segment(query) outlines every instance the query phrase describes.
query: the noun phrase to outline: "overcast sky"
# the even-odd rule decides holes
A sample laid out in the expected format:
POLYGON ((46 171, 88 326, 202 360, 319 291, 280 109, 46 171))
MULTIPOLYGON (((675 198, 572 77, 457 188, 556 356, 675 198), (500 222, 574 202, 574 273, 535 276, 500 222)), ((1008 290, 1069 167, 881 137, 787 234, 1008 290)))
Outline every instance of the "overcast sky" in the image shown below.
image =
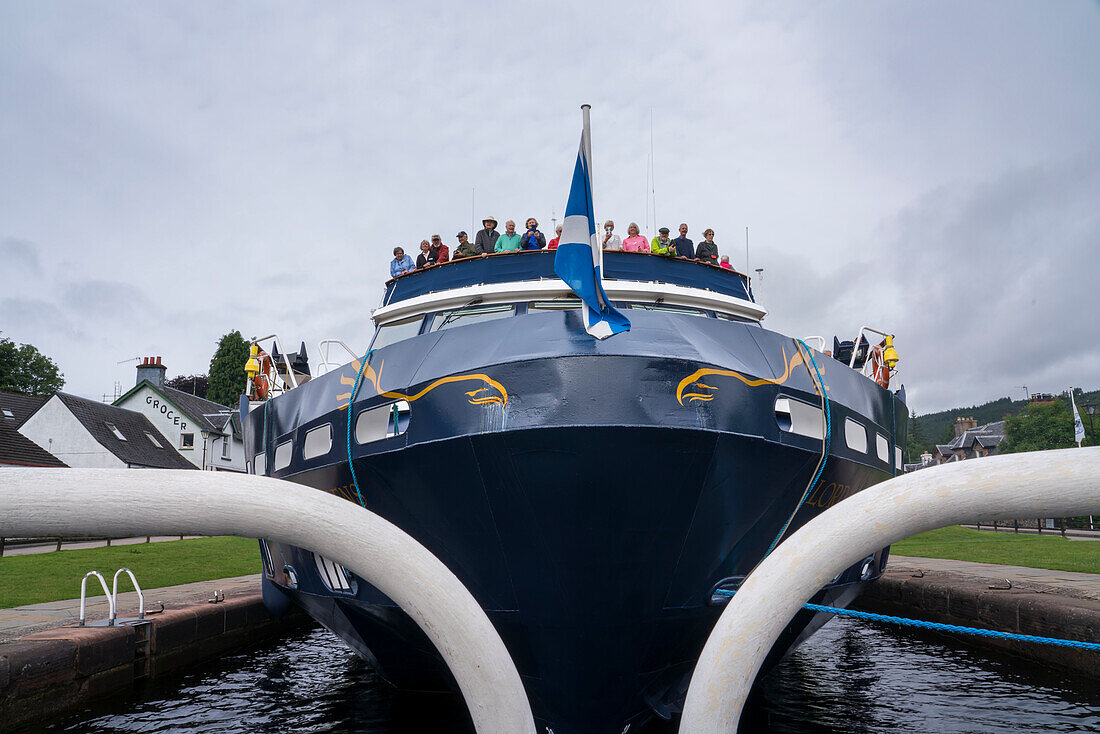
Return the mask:
POLYGON ((658 225, 715 228, 720 251, 745 268, 745 227, 750 227, 750 268, 765 268, 757 293, 770 312, 766 327, 791 335, 853 336, 863 323, 895 331, 910 406, 920 413, 1038 391, 1100 387, 1100 329, 1096 320, 1100 254, 1100 9, 1090 2, 630 3, 324 3, 26 2, 0 3, 0 330, 6 338, 33 344, 59 363, 71 392, 97 398, 134 382, 133 356, 162 355, 170 375, 205 372, 219 336, 235 328, 252 337, 276 331, 289 343, 337 337, 365 349, 393 248, 441 232, 449 243, 476 218, 539 218, 545 232, 564 208, 580 129, 579 104, 593 104, 594 202, 599 217, 644 223, 651 113, 658 225))

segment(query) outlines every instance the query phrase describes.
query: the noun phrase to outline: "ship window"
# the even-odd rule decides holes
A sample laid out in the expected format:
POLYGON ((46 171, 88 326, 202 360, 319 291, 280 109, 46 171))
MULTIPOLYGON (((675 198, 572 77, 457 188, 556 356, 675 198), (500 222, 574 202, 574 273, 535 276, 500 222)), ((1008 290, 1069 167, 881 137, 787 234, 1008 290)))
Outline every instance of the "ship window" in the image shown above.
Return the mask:
POLYGON ((266 475, 266 453, 260 453, 255 456, 252 467, 254 474, 266 475))
POLYGON ((867 453, 868 445, 866 430, 864 426, 850 418, 845 418, 845 440, 848 448, 861 453, 867 453))
POLYGON ((273 463, 273 470, 278 471, 290 465, 292 453, 292 441, 286 441, 275 448, 273 463))
POLYGON ((743 317, 716 311, 715 315, 718 319, 746 323, 756 323, 753 320, 743 317))
POLYGON ((477 323, 510 317, 514 314, 515 308, 513 304, 501 304, 497 305, 474 306, 436 313, 432 324, 431 331, 437 331, 477 323))
POLYGON ((357 416, 355 426, 355 437, 357 443, 362 444, 402 434, 407 430, 411 412, 409 403, 404 400, 379 406, 363 411, 357 416))
POLYGON ((328 454, 332 446, 332 428, 331 424, 327 424, 311 429, 305 436, 303 447, 303 459, 311 459, 328 454))
POLYGON ((260 539, 259 542, 264 573, 269 578, 273 578, 274 574, 274 568, 271 560, 269 547, 264 539, 260 539))
POLYGON ((824 439, 823 414, 820 408, 783 396, 776 398, 774 409, 776 419, 779 426, 782 430, 820 440, 824 439))
POLYGON ((370 349, 378 349, 408 338, 418 335, 420 330, 423 319, 422 314, 402 320, 380 326, 371 345, 370 349))
POLYGON ((322 582, 330 591, 353 592, 350 576, 344 567, 318 554, 313 554, 315 564, 322 582))
POLYGON ((545 301, 534 301, 529 304, 529 310, 564 310, 579 309, 581 306, 581 301, 578 299, 561 299, 563 300, 545 301))
POLYGON ((152 433, 146 431, 145 434, 153 445, 157 448, 163 448, 162 444, 156 439, 152 433))
POLYGON ((902 449, 898 446, 895 445, 895 466, 899 471, 903 469, 903 458, 902 449))
POLYGON ((890 446, 889 442, 885 436, 876 433, 876 452, 879 459, 884 462, 889 463, 890 461, 890 454, 889 450, 890 446))
POLYGON ((700 309, 662 304, 652 303, 631 303, 627 306, 633 310, 659 311, 686 314, 706 317, 706 313, 700 309))

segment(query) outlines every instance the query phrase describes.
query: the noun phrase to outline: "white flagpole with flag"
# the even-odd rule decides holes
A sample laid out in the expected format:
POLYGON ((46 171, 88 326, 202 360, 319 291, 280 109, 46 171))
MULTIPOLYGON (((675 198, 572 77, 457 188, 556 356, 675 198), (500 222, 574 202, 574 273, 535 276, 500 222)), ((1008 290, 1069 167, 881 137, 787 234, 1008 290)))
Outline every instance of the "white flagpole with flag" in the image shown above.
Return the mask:
POLYGON ((589 117, 590 105, 583 105, 583 128, 580 147, 565 211, 560 242, 555 255, 555 272, 583 302, 582 317, 586 331, 595 338, 602 339, 629 330, 630 322, 609 303, 602 285, 602 249, 596 234, 596 223, 592 201, 591 144, 589 117))
POLYGON ((1073 388, 1071 387, 1069 391, 1073 411, 1074 423, 1074 439, 1078 445, 1078 447, 1081 447, 1085 436, 1083 424, 1073 397, 1073 388))

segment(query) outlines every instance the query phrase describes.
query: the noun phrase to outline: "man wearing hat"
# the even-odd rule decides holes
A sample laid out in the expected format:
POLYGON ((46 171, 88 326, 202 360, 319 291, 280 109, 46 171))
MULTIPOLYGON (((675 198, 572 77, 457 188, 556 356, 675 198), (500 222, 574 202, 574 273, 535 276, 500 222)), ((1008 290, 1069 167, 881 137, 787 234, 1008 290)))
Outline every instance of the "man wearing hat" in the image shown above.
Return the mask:
POLYGON ((483 220, 484 229, 478 232, 475 241, 476 254, 492 254, 495 250, 496 243, 500 236, 500 233, 496 231, 497 222, 494 217, 489 216, 483 220))
POLYGON ((471 257, 479 254, 474 243, 469 242, 467 232, 460 231, 457 236, 459 243, 454 253, 454 260, 466 257, 471 257))
POLYGON ((676 256, 676 248, 669 236, 670 232, 669 228, 662 227, 658 230, 659 234, 651 242, 650 249, 651 253, 666 256, 676 256))
POLYGON ((442 242, 441 234, 432 234, 430 247, 436 258, 436 262, 441 263, 449 262, 450 258, 449 247, 442 242))

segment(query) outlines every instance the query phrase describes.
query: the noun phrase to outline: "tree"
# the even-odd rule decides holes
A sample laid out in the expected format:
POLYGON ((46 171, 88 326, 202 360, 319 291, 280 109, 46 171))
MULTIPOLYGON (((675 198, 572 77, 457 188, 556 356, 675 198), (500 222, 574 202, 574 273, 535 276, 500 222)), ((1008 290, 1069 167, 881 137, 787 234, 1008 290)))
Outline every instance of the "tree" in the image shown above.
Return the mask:
POLYGON ((1016 416, 1009 416, 1006 420, 1006 440, 999 450, 1000 454, 1075 447, 1072 415, 1066 402, 1060 399, 1049 403, 1033 403, 1022 413, 1016 416))
POLYGON ((244 368, 249 356, 249 345, 239 331, 235 330, 224 335, 219 341, 217 349, 210 364, 206 399, 234 408, 245 388, 247 380, 244 368))
POLYGON ((914 463, 919 461, 921 454, 930 448, 929 443, 924 434, 922 424, 914 413, 910 415, 906 446, 909 463, 914 463))
POLYGON ((944 427, 936 443, 939 445, 945 445, 951 443, 956 437, 954 424, 950 423, 944 427))
POLYGON ((205 398, 208 392, 208 380, 207 376, 203 374, 196 375, 178 376, 164 382, 165 386, 171 388, 200 397, 205 398))
POLYGON ((41 353, 33 346, 29 344, 17 345, 9 339, 0 337, 0 390, 33 395, 49 395, 61 389, 65 383, 64 377, 55 362, 41 353))

